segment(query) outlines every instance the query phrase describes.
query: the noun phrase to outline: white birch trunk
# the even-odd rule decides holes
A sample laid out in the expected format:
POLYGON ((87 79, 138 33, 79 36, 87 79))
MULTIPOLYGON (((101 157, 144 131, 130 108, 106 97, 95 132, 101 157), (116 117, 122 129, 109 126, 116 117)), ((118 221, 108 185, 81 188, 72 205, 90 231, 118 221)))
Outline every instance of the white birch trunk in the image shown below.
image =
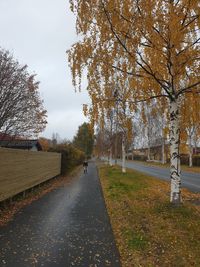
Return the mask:
POLYGON ((180 123, 179 113, 179 109, 178 100, 171 100, 170 105, 170 156, 171 164, 170 168, 171 186, 171 195, 170 199, 171 203, 176 204, 180 204, 181 202, 181 188, 180 167, 180 156, 179 152, 180 140, 180 127, 179 123, 180 123))
POLYGON ((165 164, 165 140, 166 139, 162 138, 162 164, 165 164))
POLYGON ((193 166, 192 153, 190 151, 189 156, 189 167, 192 167, 193 166))
POLYGON ((112 166, 113 166, 112 157, 112 148, 110 148, 109 157, 109 165, 112 166))
POLYGON ((192 141, 192 137, 190 135, 189 138, 189 167, 192 167, 193 165, 192 159, 193 153, 192 141))
POLYGON ((151 141, 150 137, 151 139, 150 134, 150 124, 149 126, 150 122, 150 119, 148 114, 148 124, 147 131, 148 145, 147 159, 150 161, 151 159, 151 150, 150 152, 151 146, 151 141))
POLYGON ((125 143, 125 138, 123 134, 122 139, 122 172, 125 173, 126 173, 126 167, 125 166, 126 158, 125 143))
POLYGON ((147 157, 150 162, 151 157, 150 159, 150 144, 148 142, 148 152, 147 157))
POLYGON ((115 142, 115 165, 117 165, 117 161, 118 151, 118 140, 117 135, 116 133, 115 142))

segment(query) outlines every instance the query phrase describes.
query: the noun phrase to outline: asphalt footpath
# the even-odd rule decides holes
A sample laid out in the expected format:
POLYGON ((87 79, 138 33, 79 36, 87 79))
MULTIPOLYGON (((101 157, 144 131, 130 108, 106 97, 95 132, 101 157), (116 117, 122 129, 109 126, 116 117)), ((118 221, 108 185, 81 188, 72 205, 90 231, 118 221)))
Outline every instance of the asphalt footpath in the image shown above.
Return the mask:
POLYGON ((14 219, 5 226, 0 227, 0 267, 38 267, 42 266, 49 267, 57 266, 62 267, 108 267, 120 267, 120 261, 109 219, 106 209, 98 176, 97 169, 94 162, 90 162, 87 175, 83 173, 66 186, 58 188, 22 209, 19 213, 15 215, 14 219))

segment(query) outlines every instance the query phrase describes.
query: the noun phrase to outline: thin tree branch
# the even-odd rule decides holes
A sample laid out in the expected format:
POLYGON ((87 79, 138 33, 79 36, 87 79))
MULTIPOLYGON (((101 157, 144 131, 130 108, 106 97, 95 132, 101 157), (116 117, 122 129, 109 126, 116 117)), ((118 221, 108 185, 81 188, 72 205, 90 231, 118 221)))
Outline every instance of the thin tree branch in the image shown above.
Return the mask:
POLYGON ((179 55, 187 50, 196 44, 200 41, 200 36, 198 39, 191 44, 190 42, 190 45, 189 45, 177 53, 177 56, 179 56, 179 55))
POLYGON ((145 67, 141 63, 137 61, 137 64, 147 73, 157 81, 157 82, 161 87, 161 89, 162 87, 170 98, 171 96, 170 92, 169 94, 168 86, 164 85, 163 82, 162 82, 163 81, 168 84, 168 82, 163 79, 162 78, 162 81, 160 79, 156 77, 156 75, 153 71, 149 65, 143 58, 141 54, 141 53, 138 52, 138 54, 140 57, 142 61, 149 69, 149 70, 145 67))
POLYGON ((187 91, 188 91, 193 88, 200 84, 200 81, 197 82, 191 85, 180 90, 177 94, 177 96, 178 96, 186 92, 187 91))
POLYGON ((199 18, 199 15, 197 15, 193 17, 193 19, 183 26, 181 30, 184 30, 186 28, 196 20, 199 18))
POLYGON ((112 32, 118 41, 119 43, 130 56, 133 57, 132 53, 128 50, 126 46, 122 41, 115 31, 114 29, 111 21, 107 11, 105 8, 104 3, 101 1, 103 8, 105 14, 108 22, 110 26, 110 28, 112 32))
POLYGON ((141 77, 140 78, 145 76, 131 72, 125 71, 118 67, 113 65, 110 65, 111 67, 115 69, 121 71, 119 72, 125 73, 131 76, 137 77, 141 77))
POLYGON ((150 96, 146 98, 134 101, 128 100, 124 100, 119 98, 115 99, 117 98, 96 98, 96 100, 100 102, 105 101, 112 102, 116 102, 116 101, 124 103, 137 104, 137 103, 146 102, 146 101, 158 98, 163 97, 169 98, 169 96, 164 94, 159 94, 161 95, 150 96))
POLYGON ((128 19, 116 9, 113 10, 124 20, 129 23, 133 23, 128 19))

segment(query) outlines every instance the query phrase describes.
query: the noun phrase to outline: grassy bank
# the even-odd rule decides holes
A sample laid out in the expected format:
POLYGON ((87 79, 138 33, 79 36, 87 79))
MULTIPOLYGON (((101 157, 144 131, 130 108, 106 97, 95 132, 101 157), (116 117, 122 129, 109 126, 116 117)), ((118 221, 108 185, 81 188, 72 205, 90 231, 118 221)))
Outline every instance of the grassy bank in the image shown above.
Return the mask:
POLYGON ((105 198, 113 229, 121 257, 123 267, 142 266, 146 267, 163 266, 177 267, 200 266, 200 205, 200 194, 193 194, 183 189, 183 194, 184 204, 179 207, 174 207, 169 204, 169 184, 132 170, 128 170, 126 174, 122 174, 120 168, 104 166, 99 167, 100 176, 105 198))

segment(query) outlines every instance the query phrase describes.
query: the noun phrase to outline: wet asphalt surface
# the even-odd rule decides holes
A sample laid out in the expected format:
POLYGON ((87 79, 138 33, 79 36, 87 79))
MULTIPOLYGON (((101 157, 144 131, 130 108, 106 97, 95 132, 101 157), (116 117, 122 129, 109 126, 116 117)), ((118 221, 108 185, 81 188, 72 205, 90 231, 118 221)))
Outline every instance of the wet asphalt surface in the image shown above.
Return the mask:
MULTIPOLYGON (((153 176, 162 180, 169 181, 170 183, 170 169, 157 166, 148 166, 144 164, 135 162, 133 161, 126 161, 126 167, 132 169, 134 169, 143 173, 153 176)), ((186 188, 193 192, 198 193, 200 192, 200 173, 195 173, 183 171, 181 171, 181 183, 183 188, 186 188)), ((118 164, 120 165, 122 164, 120 160, 118 160, 118 164)))
POLYGON ((10 223, 0 228, 0 267, 30 267, 34 266, 38 267, 42 266, 49 267, 57 266, 62 267, 104 267, 109 266, 116 267, 120 267, 119 254, 115 244, 100 185, 96 167, 94 163, 89 163, 88 173, 76 178, 69 184, 64 187, 59 188, 49 193, 21 210, 10 223))

